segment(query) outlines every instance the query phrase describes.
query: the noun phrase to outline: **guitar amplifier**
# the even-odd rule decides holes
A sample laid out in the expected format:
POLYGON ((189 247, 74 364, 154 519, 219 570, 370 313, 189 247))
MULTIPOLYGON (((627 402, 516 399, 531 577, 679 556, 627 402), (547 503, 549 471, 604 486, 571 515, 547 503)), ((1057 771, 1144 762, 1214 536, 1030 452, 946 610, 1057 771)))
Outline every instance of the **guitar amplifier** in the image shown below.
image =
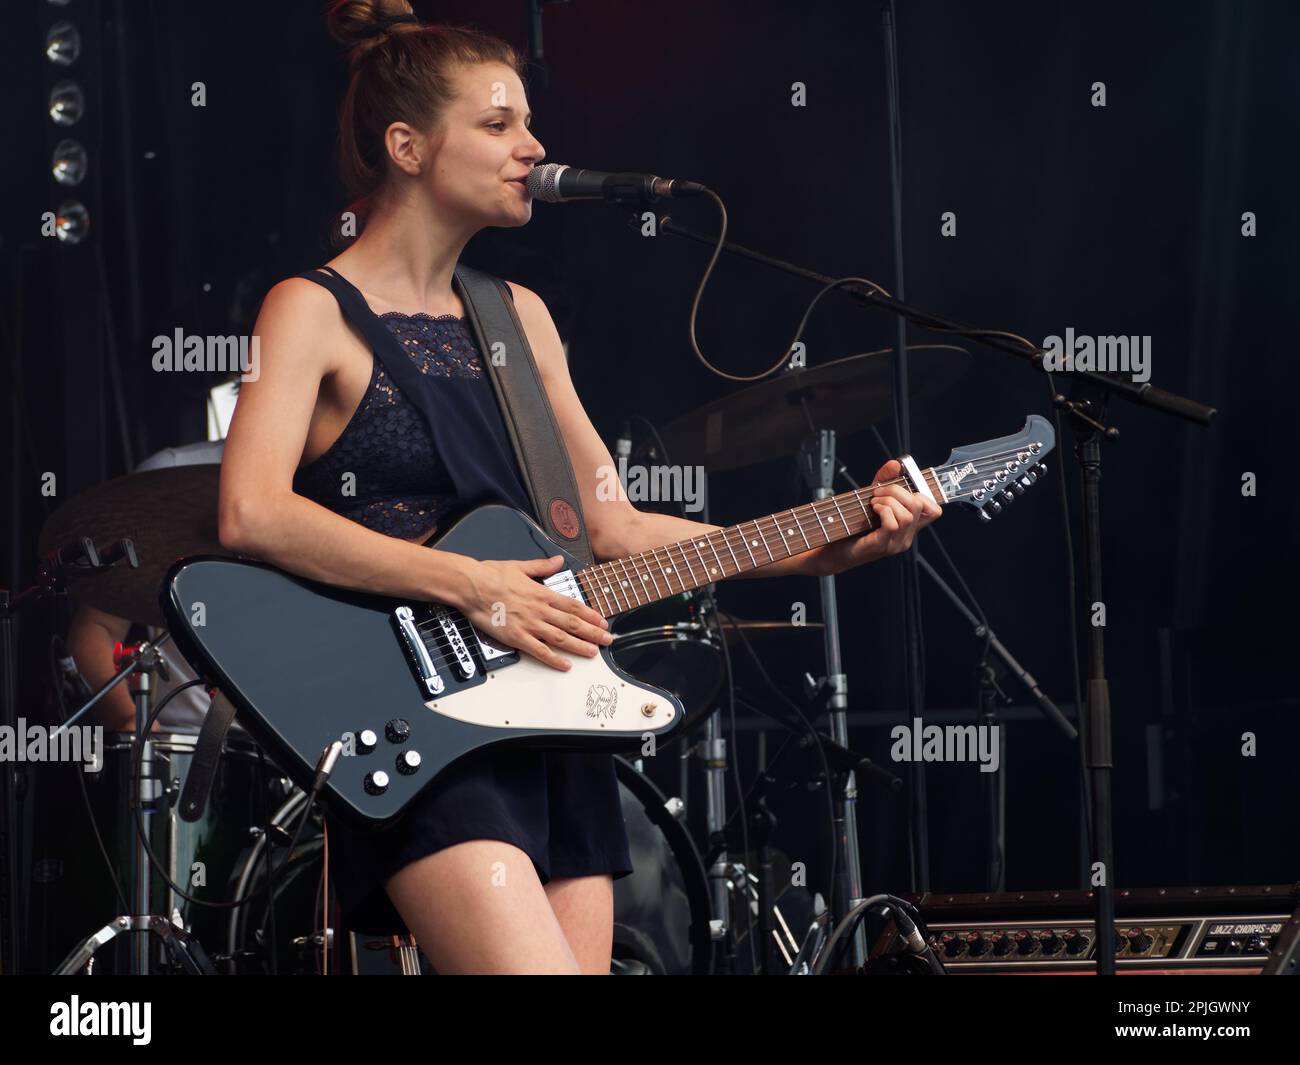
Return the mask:
MULTIPOLYGON (((1120 973, 1249 975, 1289 970, 1274 954, 1290 953, 1299 923, 1300 883, 1276 886, 1115 890, 1116 971, 1120 973)), ((1081 890, 971 894, 928 894, 903 896, 918 909, 930 933, 932 945, 949 974, 1081 974, 1095 971, 1096 936, 1093 918, 1094 893, 1081 890)), ((872 958, 890 955, 901 945, 891 920, 881 931, 872 950, 872 958)))

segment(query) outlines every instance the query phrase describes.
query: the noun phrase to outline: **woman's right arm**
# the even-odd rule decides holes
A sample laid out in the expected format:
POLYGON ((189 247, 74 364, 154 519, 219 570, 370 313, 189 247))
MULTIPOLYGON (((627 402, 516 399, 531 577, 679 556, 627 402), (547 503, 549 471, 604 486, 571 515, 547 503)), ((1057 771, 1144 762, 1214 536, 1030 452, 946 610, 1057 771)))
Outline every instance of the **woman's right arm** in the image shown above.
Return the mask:
POLYGON ((608 643, 604 619, 591 609, 545 587, 534 579, 558 570, 554 560, 522 562, 485 562, 408 542, 369 529, 293 492, 292 481, 304 448, 321 381, 337 368, 339 309, 329 292, 305 279, 289 279, 269 292, 255 326, 259 352, 258 379, 243 383, 223 454, 219 508, 219 539, 225 548, 259 558, 289 572, 336 586, 393 597, 441 602, 460 609, 478 628, 556 668, 568 668, 569 662, 551 648, 594 655, 594 642, 608 643))

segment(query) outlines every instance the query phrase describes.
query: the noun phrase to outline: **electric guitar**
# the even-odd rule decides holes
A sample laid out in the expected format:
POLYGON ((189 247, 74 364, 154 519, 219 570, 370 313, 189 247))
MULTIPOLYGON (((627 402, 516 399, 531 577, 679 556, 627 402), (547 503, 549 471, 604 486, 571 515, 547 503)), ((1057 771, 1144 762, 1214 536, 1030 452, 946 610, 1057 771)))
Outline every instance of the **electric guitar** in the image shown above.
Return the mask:
MULTIPOLYGON (((322 750, 337 739, 345 746, 323 791, 334 815, 360 827, 388 824, 453 761, 486 748, 523 745, 585 750, 627 750, 669 736, 684 718, 683 706, 674 694, 639 681, 619 668, 606 645, 592 658, 566 654, 573 666, 563 673, 494 641, 456 610, 441 604, 374 596, 308 581, 255 561, 197 556, 174 563, 163 582, 160 599, 174 640, 199 673, 229 697, 241 722, 297 784, 309 786, 322 750)), ((504 505, 479 506, 455 520, 431 546, 482 560, 528 560, 563 555, 566 566, 543 583, 609 617, 876 528, 880 521, 868 504, 875 486, 844 493, 631 556, 586 566, 547 536, 527 515, 504 505)), ((1019 433, 953 451, 944 465, 923 470, 904 456, 902 483, 940 504, 972 508, 988 521, 1046 472, 1041 460, 1056 443, 1050 422, 1033 414, 1019 433)))

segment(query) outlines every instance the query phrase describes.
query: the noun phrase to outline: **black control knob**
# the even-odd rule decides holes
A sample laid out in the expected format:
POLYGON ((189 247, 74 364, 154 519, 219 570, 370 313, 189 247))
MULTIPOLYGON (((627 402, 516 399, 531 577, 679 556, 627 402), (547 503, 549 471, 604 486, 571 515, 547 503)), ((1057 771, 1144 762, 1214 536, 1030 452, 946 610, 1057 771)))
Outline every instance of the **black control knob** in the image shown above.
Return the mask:
POLYGON ((410 724, 404 719, 396 718, 387 722, 385 726, 385 734, 389 742, 396 744, 404 743, 410 737, 410 724))
POLYGON ((364 788, 370 795, 381 795, 389 788, 389 776, 384 770, 376 770, 367 774, 364 780, 364 788))
POLYGON ((1018 953, 1022 956, 1028 956, 1034 954, 1037 950, 1039 945, 1037 939, 1032 933, 1025 931, 1017 932, 1015 937, 1017 944, 1018 953))
POLYGON ((989 951, 991 947, 990 941, 981 933, 977 932, 972 932, 967 936, 968 952, 971 957, 978 957, 983 955, 989 951))
POLYGON ((418 769, 421 763, 421 756, 417 750, 407 750, 399 754, 396 760, 396 765, 398 772, 404 775, 410 775, 415 773, 418 769))
POLYGON ((953 958, 960 956, 966 950, 966 942, 958 936, 946 932, 942 937, 941 941, 943 951, 946 957, 953 958))
POLYGON ((992 953, 997 957, 1004 957, 1016 950, 1017 944, 1013 936, 1006 932, 998 932, 991 937, 992 941, 992 953))
POLYGON ((1141 954, 1150 949, 1154 941, 1153 937, 1139 928, 1131 930, 1128 934, 1129 950, 1131 954, 1141 954))
POLYGON ((1041 952, 1043 956, 1052 956, 1061 952, 1064 948, 1064 941, 1055 930, 1043 930, 1040 936, 1041 952))
POLYGON ((1077 929, 1069 929, 1065 937, 1065 944, 1067 955, 1077 956, 1086 952, 1090 942, 1087 936, 1083 934, 1077 929))
POLYGON ((369 753, 374 750, 378 743, 378 737, 374 730, 368 728, 359 730, 355 734, 357 752, 363 754, 369 753))

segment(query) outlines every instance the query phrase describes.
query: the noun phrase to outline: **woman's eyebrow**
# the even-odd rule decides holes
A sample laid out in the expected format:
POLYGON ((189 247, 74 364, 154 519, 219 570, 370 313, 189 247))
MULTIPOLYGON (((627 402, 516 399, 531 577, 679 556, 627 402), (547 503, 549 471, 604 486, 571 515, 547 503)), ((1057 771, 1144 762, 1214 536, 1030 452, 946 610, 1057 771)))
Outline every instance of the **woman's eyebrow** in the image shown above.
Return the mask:
MULTIPOLYGON (((496 112, 503 112, 510 115, 515 115, 515 110, 512 106, 506 105, 499 105, 486 109, 481 113, 496 112)), ((530 124, 532 116, 532 112, 528 112, 524 119, 525 126, 530 124)))

